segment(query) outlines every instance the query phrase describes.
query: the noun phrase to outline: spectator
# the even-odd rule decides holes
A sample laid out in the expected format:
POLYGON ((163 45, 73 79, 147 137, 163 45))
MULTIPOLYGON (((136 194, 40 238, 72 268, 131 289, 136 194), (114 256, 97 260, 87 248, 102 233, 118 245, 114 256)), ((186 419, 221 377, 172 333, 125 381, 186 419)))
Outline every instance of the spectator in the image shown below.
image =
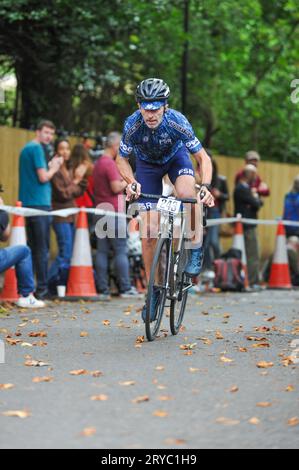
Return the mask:
POLYGON ((103 153, 103 139, 101 135, 98 135, 95 140, 95 146, 91 149, 89 151, 89 155, 91 156, 93 163, 97 163, 95 162, 100 158, 103 153))
MULTIPOLYGON (((267 185, 267 184, 263 182, 257 172, 256 175, 254 179, 251 183, 251 188, 255 189, 257 191, 258 195, 262 197, 266 197, 270 195, 270 190, 267 185)), ((258 168, 258 165, 261 159, 260 155, 255 151, 249 151, 246 153, 245 160, 245 165, 251 164, 258 168)), ((240 180, 244 175, 244 168, 237 173, 235 180, 235 184, 237 185, 240 180)))
MULTIPOLYGON (((86 181, 80 176, 73 177, 73 171, 70 167, 70 158, 71 152, 70 145, 67 139, 63 138, 57 141, 55 145, 55 152, 58 156, 63 158, 63 163, 59 170, 52 179, 52 200, 53 210, 66 209, 76 207, 75 198, 83 194, 86 188, 86 181)), ((67 285, 68 274, 73 248, 74 235, 75 229, 74 224, 76 216, 72 215, 65 218, 57 216, 53 218, 53 228, 55 232, 59 251, 58 255, 52 264, 49 271, 49 280, 48 284, 50 294, 55 295, 57 292, 57 285, 67 285)))
MULTIPOLYGON (((257 219, 257 215, 259 210, 263 204, 255 188, 252 188, 252 184, 256 177, 257 171, 256 167, 253 165, 247 165, 244 169, 243 175, 237 185, 234 192, 235 214, 241 214, 243 218, 257 219)), ((247 263, 249 283, 252 288, 258 289, 259 279, 259 255, 256 225, 244 224, 244 230, 245 244, 247 259, 247 263)))
MULTIPOLYGON (((21 308, 41 308, 45 307, 45 302, 36 299, 33 294, 34 290, 34 283, 32 263, 32 258, 30 248, 24 245, 20 245, 12 247, 0 249, 0 274, 15 265, 17 279, 18 291, 20 297, 16 303, 17 306, 21 308)), ((6 242, 9 239, 11 231, 8 215, 4 211, 0 211, 0 241, 6 242)), ((2 198, 0 198, 0 206, 4 204, 2 198)))
MULTIPOLYGON (((62 163, 62 158, 55 155, 49 163, 46 159, 42 144, 48 145, 53 141, 55 130, 54 124, 51 121, 43 120, 38 124, 35 139, 25 145, 20 154, 19 167, 19 180, 20 184, 19 193, 19 198, 22 202, 23 206, 46 211, 51 211, 51 186, 50 181, 59 169, 62 163)), ((26 218, 28 243, 32 252, 34 269, 36 274, 37 282, 36 296, 42 300, 48 297, 48 287, 47 280, 50 227, 51 221, 50 217, 44 216, 35 216, 26 218)))
MULTIPOLYGON (((293 186, 290 192, 285 196, 284 207, 284 211, 283 218, 290 221, 299 222, 299 175, 297 175, 293 183, 293 186)), ((293 226, 285 226, 286 232, 287 237, 294 236, 299 236, 299 227, 293 226)))
POLYGON ((71 153, 71 159, 70 159, 73 171, 74 177, 82 177, 86 180, 87 184, 87 188, 84 194, 80 197, 76 199, 76 203, 78 207, 94 208, 93 185, 93 170, 94 166, 88 151, 83 144, 76 144, 73 149, 71 153))
POLYGON ((91 144, 89 140, 89 136, 87 132, 84 132, 82 135, 82 144, 87 150, 88 152, 91 148, 91 144))
MULTIPOLYGON (((222 214, 224 211, 226 202, 229 198, 227 182, 226 178, 218 173, 218 169, 216 161, 212 158, 213 172, 213 176, 211 184, 211 193, 213 194, 215 201, 215 207, 208 209, 208 219, 216 219, 221 218, 222 214)), ((214 260, 220 257, 221 253, 220 244, 220 225, 208 227, 204 241, 205 253, 205 259, 204 261, 205 269, 212 270, 214 260)))
MULTIPOLYGON (((299 286, 299 238, 295 236, 291 236, 287 242, 287 249, 288 261, 290 272, 292 285, 296 287, 299 286)), ((272 255, 267 262, 263 273, 263 277, 266 282, 268 282, 270 278, 271 268, 273 260, 274 255, 272 255)))
MULTIPOLYGON (((115 270, 117 276, 119 289, 121 297, 125 298, 136 297, 138 293, 135 288, 131 286, 128 257, 127 253, 126 222, 126 218, 120 219, 115 216, 115 232, 114 237, 107 233, 104 237, 97 239, 97 246, 96 265, 98 288, 102 300, 110 300, 110 295, 108 273, 109 252, 111 248, 114 253, 115 270)), ((118 132, 113 132, 108 135, 103 155, 97 162, 94 169, 94 193, 96 205, 109 204, 108 209, 114 208, 115 212, 124 212, 124 201, 123 192, 127 184, 121 177, 115 161, 118 153, 121 136, 118 132)))

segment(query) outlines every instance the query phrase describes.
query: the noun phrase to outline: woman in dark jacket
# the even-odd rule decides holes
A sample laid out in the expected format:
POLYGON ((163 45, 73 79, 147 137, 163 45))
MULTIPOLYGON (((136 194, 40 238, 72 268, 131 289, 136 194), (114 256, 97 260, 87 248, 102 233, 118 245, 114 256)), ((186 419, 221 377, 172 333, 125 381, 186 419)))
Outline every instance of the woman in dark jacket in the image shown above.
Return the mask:
MULTIPOLYGON (((55 149, 55 153, 63 158, 64 162, 59 171, 54 176, 51 181, 52 185, 52 204, 53 210, 67 209, 76 207, 75 199, 83 194, 86 188, 86 180, 79 174, 74 175, 70 163, 71 150, 69 142, 65 139, 61 139, 56 142, 55 149)), ((56 295, 57 285, 66 285, 67 281, 71 258, 72 254, 75 228, 75 216, 72 215, 64 218, 57 216, 53 218, 53 226, 56 236, 59 252, 56 258, 50 267, 48 280, 50 294, 56 295)))

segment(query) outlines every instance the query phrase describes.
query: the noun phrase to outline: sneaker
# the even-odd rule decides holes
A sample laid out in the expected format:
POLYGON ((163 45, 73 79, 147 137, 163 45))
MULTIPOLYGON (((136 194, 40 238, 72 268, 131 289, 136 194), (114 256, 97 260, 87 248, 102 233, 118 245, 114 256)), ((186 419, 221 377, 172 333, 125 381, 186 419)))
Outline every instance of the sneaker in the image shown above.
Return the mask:
POLYGON ((103 302, 107 301, 111 301, 111 295, 107 293, 108 294, 102 293, 97 297, 99 297, 99 301, 103 301, 103 302))
MULTIPOLYGON (((151 304, 151 313, 150 317, 151 317, 150 321, 152 322, 155 321, 156 317, 157 309, 157 305, 159 301, 160 297, 160 289, 156 287, 154 287, 153 297, 153 301, 151 304)), ((142 310, 142 314, 141 312, 142 319, 144 322, 145 323, 146 318, 146 314, 147 308, 146 304, 145 304, 142 310)))
POLYGON ((190 257, 188 262, 185 268, 185 274, 190 277, 194 277, 199 275, 201 271, 203 259, 203 250, 202 248, 198 248, 196 249, 192 249, 190 253, 190 257))
POLYGON ((143 294, 139 293, 136 288, 132 286, 128 291, 121 293, 120 292, 120 297, 125 299, 130 298, 142 298, 143 296, 143 294))
POLYGON ((21 308, 34 309, 42 308, 46 307, 46 306, 45 302, 36 299, 33 294, 31 294, 27 297, 20 297, 16 303, 17 307, 21 308))
POLYGON ((57 293, 54 295, 47 290, 43 290, 45 291, 36 291, 35 294, 34 293, 36 299, 41 301, 50 300, 54 298, 57 293))

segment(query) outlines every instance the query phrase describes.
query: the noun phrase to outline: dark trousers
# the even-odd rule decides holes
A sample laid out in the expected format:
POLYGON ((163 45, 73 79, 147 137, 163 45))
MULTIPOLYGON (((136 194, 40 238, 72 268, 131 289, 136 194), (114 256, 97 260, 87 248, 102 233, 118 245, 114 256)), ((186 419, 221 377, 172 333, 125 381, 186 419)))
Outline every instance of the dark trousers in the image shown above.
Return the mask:
POLYGON ((244 227, 244 233, 247 261, 248 275, 250 287, 251 286, 259 283, 259 252, 257 236, 257 230, 255 226, 244 227))
MULTIPOLYGON (((36 216, 32 217, 27 217, 26 222, 28 244, 32 252, 33 266, 36 277, 37 284, 36 293, 46 293, 48 289, 47 283, 48 279, 48 266, 49 252, 50 236, 51 216, 36 216)), ((31 208, 47 211, 50 211, 50 207, 42 206, 36 206, 31 208)))

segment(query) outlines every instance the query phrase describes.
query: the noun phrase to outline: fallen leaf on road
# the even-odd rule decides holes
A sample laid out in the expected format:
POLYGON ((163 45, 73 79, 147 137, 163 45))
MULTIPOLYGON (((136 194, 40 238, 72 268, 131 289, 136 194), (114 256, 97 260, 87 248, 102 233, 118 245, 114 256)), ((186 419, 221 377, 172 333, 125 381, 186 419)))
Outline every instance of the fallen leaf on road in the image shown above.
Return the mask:
POLYGON ((272 403, 268 402, 260 402, 256 404, 257 407, 266 408, 273 406, 272 405, 272 403))
POLYGON ((88 337, 89 335, 89 333, 85 331, 83 331, 80 333, 80 337, 88 337))
POLYGON ((44 377, 36 377, 32 379, 32 382, 35 383, 40 383, 47 382, 45 383, 52 382, 54 379, 54 377, 46 376, 44 377))
POLYGON ((263 333, 270 332, 270 328, 263 326, 259 327, 257 327, 256 326, 255 331, 263 333))
POLYGON ((135 381, 125 381, 123 382, 119 382, 119 385, 124 386, 131 386, 135 385, 135 381))
POLYGON ((158 366, 154 369, 158 371, 164 371, 165 369, 165 367, 163 366, 158 366))
POLYGON ((186 440, 183 439, 179 439, 169 438, 164 441, 166 445, 174 446, 177 445, 182 445, 186 444, 186 440))
POLYGON ((13 384, 8 383, 6 384, 0 384, 0 390, 9 390, 15 387, 15 385, 13 384))
POLYGON ((230 418, 221 417, 216 420, 217 425, 218 424, 221 424, 229 426, 232 426, 240 424, 240 421, 236 420, 228 419, 230 418))
POLYGON ((104 374, 100 371, 99 370, 95 371, 91 371, 90 374, 92 376, 96 378, 101 376, 104 374))
POLYGON ((203 343, 207 345, 211 345, 213 344, 211 340, 208 338, 202 337, 200 337, 195 339, 202 341, 203 343))
POLYGON ((69 372, 70 375, 77 376, 84 375, 88 374, 88 371, 84 369, 80 369, 78 370, 74 370, 69 372))
POLYGON ((160 390, 164 390, 168 388, 164 385, 159 385, 156 387, 160 390))
POLYGON ((106 401, 108 400, 108 396, 104 394, 99 394, 101 395, 94 395, 90 398, 92 402, 93 401, 106 401))
POLYGON ((276 320, 276 316, 273 316, 265 320, 268 322, 274 322, 272 321, 276 320))
POLYGON ((195 348, 197 344, 198 343, 191 343, 189 344, 184 344, 180 345, 180 349, 183 350, 191 350, 195 348))
POLYGON ((34 342, 33 345, 34 346, 40 347, 44 347, 47 346, 47 342, 39 341, 38 342, 34 342))
POLYGON ((164 418, 169 416, 169 415, 166 411, 160 410, 156 410, 153 414, 153 416, 164 418))
POLYGON ((257 366, 259 368, 270 368, 274 366, 274 364, 275 363, 271 362, 262 361, 258 363, 257 366))
POLYGON ((298 417, 294 417, 289 420, 288 421, 288 425, 292 427, 297 426, 299 425, 299 419, 298 417))
POLYGON ((27 335, 30 337, 36 338, 39 337, 43 338, 47 337, 47 333, 44 331, 41 331, 37 332, 32 332, 27 335))
POLYGON ((17 417, 21 419, 23 419, 27 418, 31 416, 30 412, 25 410, 13 410, 11 411, 7 411, 2 413, 3 416, 10 417, 17 417))
POLYGON ((111 323, 109 320, 106 320, 102 321, 102 324, 105 326, 110 326, 110 322, 111 323))
POLYGON ((189 372, 194 373, 199 372, 200 369, 191 367, 189 368, 189 372))
POLYGON ((250 424, 256 425, 260 424, 260 419, 256 417, 254 417, 252 418, 248 421, 250 424))
POLYGON ((223 355, 220 359, 221 362, 226 363, 230 363, 234 362, 234 360, 226 357, 224 356, 223 355))
POLYGON ((144 343, 145 339, 145 337, 143 336, 138 336, 136 339, 136 344, 140 344, 144 343))
POLYGON ((140 396, 135 398, 135 399, 132 400, 132 403, 138 404, 139 403, 148 402, 150 400, 149 396, 145 395, 144 396, 140 396))
POLYGON ((247 353, 248 351, 248 349, 243 347, 239 347, 239 352, 243 353, 247 353))
POLYGON ((270 344, 268 343, 257 343, 259 344, 254 344, 250 347, 255 348, 270 348, 270 344))
POLYGON ((290 385, 284 390, 287 392, 294 392, 295 391, 295 387, 291 385, 290 385))
POLYGON ((40 361, 36 360, 29 360, 25 362, 24 365, 28 367, 42 367, 49 366, 50 364, 40 361))
POLYGON ((249 336, 246 338, 248 341, 252 341, 263 342, 268 341, 268 339, 264 337, 257 337, 253 336, 249 336))
POLYGON ((21 347, 33 347, 33 344, 24 342, 22 344, 21 342, 21 347))
POLYGON ((13 338, 8 337, 7 336, 6 341, 9 345, 14 346, 21 343, 21 340, 11 339, 13 338))
POLYGON ((292 357, 285 357, 284 359, 283 357, 282 363, 284 367, 289 367, 289 366, 294 364, 294 361, 292 357))
POLYGON ((230 390, 231 393, 235 393, 239 391, 239 388, 237 386, 233 386, 230 390))
POLYGON ((84 437, 88 437, 92 436, 96 434, 96 428, 92 427, 88 428, 86 428, 82 431, 80 435, 84 437))
POLYGON ((162 395, 158 397, 158 400, 161 401, 167 401, 174 400, 172 399, 174 398, 169 395, 162 395))
POLYGON ((221 332, 220 331, 216 331, 216 332, 215 336, 217 340, 221 340, 224 339, 224 338, 221 332))

